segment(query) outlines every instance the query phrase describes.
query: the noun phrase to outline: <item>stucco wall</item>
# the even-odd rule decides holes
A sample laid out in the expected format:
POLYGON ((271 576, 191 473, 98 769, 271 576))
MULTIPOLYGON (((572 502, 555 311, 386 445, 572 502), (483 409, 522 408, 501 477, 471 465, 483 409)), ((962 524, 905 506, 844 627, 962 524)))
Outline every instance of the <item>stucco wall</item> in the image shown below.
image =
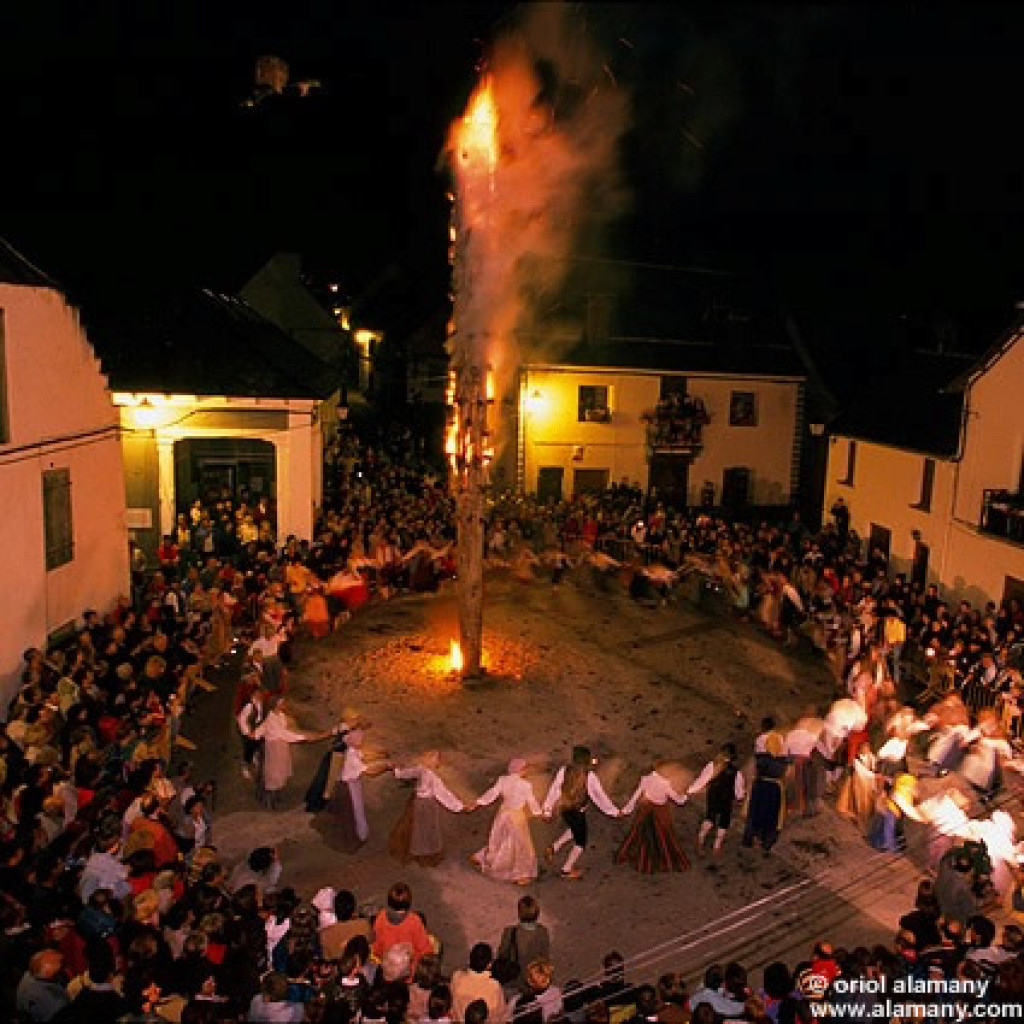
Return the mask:
POLYGON ((711 420, 704 430, 704 447, 693 463, 689 476, 689 502, 696 505, 702 485, 706 479, 715 483, 716 495, 720 500, 724 470, 733 467, 748 467, 751 471, 751 499, 754 504, 779 505, 788 503, 791 499, 799 385, 792 382, 749 381, 740 379, 693 377, 688 382, 688 394, 702 398, 711 420), (757 426, 730 426, 730 404, 733 391, 754 392, 757 411, 757 426))
POLYGON ((1015 491, 1022 482, 1022 464, 1024 460, 1024 401, 1021 393, 1024 382, 1024 341, 1018 341, 972 384, 968 392, 967 428, 955 517, 968 523, 979 524, 984 489, 1003 489, 1015 491))
MULTIPOLYGON (((850 486, 839 482, 846 474, 849 438, 835 437, 830 445, 825 503, 826 518, 837 497, 843 497, 851 512, 851 524, 866 542, 873 522, 891 530, 890 570, 909 572, 914 550, 913 530, 920 531, 922 541, 929 546, 928 581, 939 583, 948 600, 968 599, 976 605, 1003 600, 1007 576, 1024 580, 1024 547, 1005 539, 981 533, 974 522, 952 516, 957 473, 965 470, 952 460, 936 460, 931 513, 909 507, 919 499, 923 455, 858 440, 854 484, 850 486)), ((963 478, 958 488, 963 491, 963 478)))
POLYGON ((117 421, 98 362, 79 325, 77 314, 56 291, 0 285, 0 306, 4 309, 7 388, 11 432, 9 444, 0 446, 0 520, 4 525, 5 542, 0 548, 0 666, 0 715, 17 686, 24 647, 43 643, 49 633, 91 606, 104 612, 128 586, 128 561, 124 514, 121 450, 115 429, 117 421), (50 572, 46 571, 43 515, 42 472, 63 467, 70 471, 74 556, 69 563, 50 572))
MULTIPOLYGON (((564 472, 564 494, 571 493, 574 469, 607 469, 612 483, 625 478, 646 487, 648 480, 646 429, 640 415, 657 405, 661 374, 632 372, 540 369, 530 369, 527 374, 524 398, 525 460, 525 489, 535 492, 540 467, 561 467, 564 472), (578 422, 578 388, 587 385, 610 386, 612 415, 610 423, 578 422), (582 446, 582 455, 574 459, 573 450, 582 446)), ((703 481, 711 479, 720 498, 724 469, 743 466, 752 469, 752 502, 759 504, 785 503, 790 500, 800 383, 795 381, 772 381, 686 375, 688 394, 703 399, 712 421, 704 430, 704 448, 689 469, 689 502, 696 505, 703 481), (741 427, 728 424, 732 391, 754 392, 758 413, 757 427, 741 427)))
POLYGON ((873 523, 891 530, 890 563, 893 572, 909 571, 915 548, 914 530, 920 531, 921 541, 929 546, 929 580, 937 580, 944 562, 956 465, 951 461, 936 459, 931 508, 930 512, 914 508, 920 497, 924 455, 856 439, 855 473, 852 485, 844 483, 848 464, 848 451, 852 439, 841 436, 830 438, 824 509, 826 522, 830 520, 829 512, 838 497, 843 498, 851 513, 851 525, 866 543, 873 523))

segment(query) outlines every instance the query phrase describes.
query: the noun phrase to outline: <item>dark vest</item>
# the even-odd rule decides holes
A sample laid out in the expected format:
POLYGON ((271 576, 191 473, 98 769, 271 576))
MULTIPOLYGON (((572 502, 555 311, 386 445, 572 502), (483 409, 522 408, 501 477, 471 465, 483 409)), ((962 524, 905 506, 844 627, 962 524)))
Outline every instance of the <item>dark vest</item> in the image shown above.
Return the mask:
POLYGON ((735 781, 738 770, 736 766, 730 762, 725 765, 714 775, 707 788, 707 795, 708 803, 713 806, 729 806, 735 797, 735 781))

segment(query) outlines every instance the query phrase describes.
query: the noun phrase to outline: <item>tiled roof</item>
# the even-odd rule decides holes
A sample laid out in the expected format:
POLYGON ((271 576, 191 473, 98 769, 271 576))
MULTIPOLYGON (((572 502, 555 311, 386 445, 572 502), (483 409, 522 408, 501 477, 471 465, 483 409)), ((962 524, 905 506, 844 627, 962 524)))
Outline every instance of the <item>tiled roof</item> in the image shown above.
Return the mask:
POLYGON ((112 389, 121 391, 300 399, 326 399, 338 386, 337 373, 240 299, 205 289, 184 291, 147 299, 143 304, 112 304, 105 306, 83 303, 83 319, 90 339, 99 354, 112 389))

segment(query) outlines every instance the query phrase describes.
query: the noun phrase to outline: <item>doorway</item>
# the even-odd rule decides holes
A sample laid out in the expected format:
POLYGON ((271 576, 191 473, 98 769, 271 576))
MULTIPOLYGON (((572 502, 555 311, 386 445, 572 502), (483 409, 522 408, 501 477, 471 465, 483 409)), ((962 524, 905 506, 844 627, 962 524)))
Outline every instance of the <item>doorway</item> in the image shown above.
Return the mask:
POLYGON ((869 548, 867 553, 869 560, 875 551, 881 551, 884 556, 886 563, 888 563, 890 554, 891 532, 889 528, 876 524, 872 523, 870 528, 869 541, 869 548))
POLYGON ((911 584, 923 590, 926 586, 927 580, 929 553, 929 546, 917 540, 915 544, 911 572, 911 584))
POLYGON ((668 454, 656 453, 651 456, 649 475, 649 493, 667 506, 677 510, 686 509, 688 490, 688 459, 678 454, 668 454))
POLYGON ((1007 575, 1004 581, 1004 587, 1002 603, 1006 606, 1012 600, 1016 600, 1021 607, 1024 607, 1024 580, 1007 575))
POLYGON ((261 498, 273 504, 275 498, 276 472, 275 448, 271 443, 254 439, 216 438, 182 439, 175 443, 175 492, 177 511, 184 511, 197 499, 210 508, 222 501, 229 501, 236 507, 243 501, 252 506, 261 498))
POLYGON ((750 498, 751 470, 746 467, 732 467, 723 470, 722 503, 723 507, 732 510, 743 509, 748 505, 750 498))
POLYGON ((564 471, 562 467, 540 467, 538 471, 537 492, 538 503, 542 505, 553 503, 558 504, 562 499, 562 492, 564 471))
POLYGON ((605 469, 578 469, 574 471, 573 488, 573 497, 587 494, 600 495, 608 488, 609 470, 605 469))

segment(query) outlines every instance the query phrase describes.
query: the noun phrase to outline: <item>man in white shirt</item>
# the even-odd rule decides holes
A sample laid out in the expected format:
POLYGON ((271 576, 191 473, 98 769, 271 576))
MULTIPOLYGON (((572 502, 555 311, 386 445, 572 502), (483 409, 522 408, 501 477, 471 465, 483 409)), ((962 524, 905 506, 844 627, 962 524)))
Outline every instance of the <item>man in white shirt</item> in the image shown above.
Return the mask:
POLYGON ((550 819, 556 806, 566 829, 553 844, 546 848, 545 857, 549 863, 553 863, 556 852, 571 841, 572 847, 561 871, 563 878, 578 879, 582 873, 576 865, 586 846, 588 835, 586 811, 591 801, 607 816, 617 818, 621 813, 607 795, 600 781, 592 769, 596 762, 588 748, 576 745, 572 751, 571 763, 560 768, 553 781, 543 804, 544 818, 550 819))

